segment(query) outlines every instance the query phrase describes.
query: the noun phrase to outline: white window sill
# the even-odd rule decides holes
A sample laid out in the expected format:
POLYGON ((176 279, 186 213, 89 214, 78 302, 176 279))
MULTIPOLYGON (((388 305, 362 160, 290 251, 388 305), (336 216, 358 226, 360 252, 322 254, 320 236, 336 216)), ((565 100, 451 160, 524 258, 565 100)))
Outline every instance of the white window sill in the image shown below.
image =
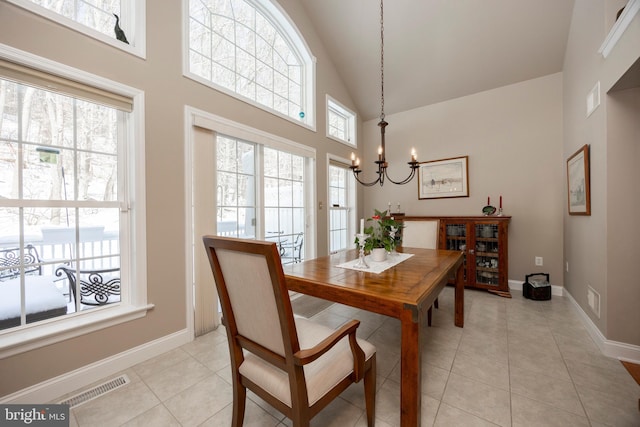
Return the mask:
POLYGON ((0 332, 0 359, 8 357, 92 332, 146 316, 146 312, 154 308, 153 303, 141 306, 122 305, 118 307, 105 307, 92 309, 91 313, 82 313, 62 316, 44 323, 39 322, 15 331, 0 332))

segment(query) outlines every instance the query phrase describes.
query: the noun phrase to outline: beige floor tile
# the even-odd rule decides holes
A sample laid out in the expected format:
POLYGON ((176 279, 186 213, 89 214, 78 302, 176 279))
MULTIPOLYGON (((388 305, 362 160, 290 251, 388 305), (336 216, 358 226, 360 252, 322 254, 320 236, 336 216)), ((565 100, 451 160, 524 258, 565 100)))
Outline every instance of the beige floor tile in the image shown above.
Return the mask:
POLYGON ((495 427, 495 424, 471 414, 449 405, 445 403, 441 403, 435 420, 434 427, 451 427, 455 426, 474 427, 495 427))
POLYGON ((471 331, 465 330, 462 337, 458 350, 465 353, 478 355, 487 357, 499 363, 506 364, 508 360, 508 340, 506 334, 500 336, 492 334, 487 334, 477 330, 471 331))
POLYGON ((573 383, 572 382, 540 374, 536 372, 512 366, 510 372, 511 390, 512 394, 517 394, 539 402, 542 402, 571 413, 585 417, 585 413, 573 383))
POLYGON ((511 404, 512 408, 513 427, 529 427, 534 426, 557 427, 583 426, 587 427, 590 425, 587 418, 557 408, 516 394, 512 394, 511 404))
POLYGON ((502 363, 491 357, 482 355, 458 351, 456 354, 451 373, 452 372, 497 388, 509 391, 509 368, 508 364, 502 363))
POLYGON ((588 417, 595 422, 599 422, 609 426, 622 427, 636 427, 640 426, 640 412, 638 409, 638 393, 623 395, 619 395, 592 389, 587 387, 582 387, 578 386, 577 390, 588 417))
POLYGON ((232 390, 231 386, 221 379, 218 375, 212 374, 166 401, 164 404, 171 413, 181 424, 184 427, 198 426, 232 402, 232 390))
POLYGON ((177 363, 170 369, 156 373, 145 380, 150 389, 156 394, 161 401, 165 401, 170 398, 200 381, 204 378, 213 374, 213 372, 192 357, 189 357, 177 363))
POLYGON ((472 414, 501 426, 511 426, 510 401, 510 397, 509 392, 475 381, 454 373, 452 373, 449 378, 442 401, 444 403, 472 414))
POLYGON ((160 403, 160 402, 153 392, 143 382, 139 381, 125 385, 120 388, 81 405, 73 410, 79 426, 93 426, 98 427, 102 426, 109 427, 122 424, 145 412, 160 403))
POLYGON ((181 348, 172 350, 134 366, 133 369, 142 379, 146 379, 155 374, 158 374, 166 369, 171 368, 177 363, 189 358, 189 354, 181 348))
MULTIPOLYGON (((277 425, 280 423, 280 419, 276 419, 251 400, 247 399, 246 403, 243 427, 272 427, 277 425)), ((227 427, 231 426, 233 407, 231 403, 220 411, 216 413, 205 421, 198 427, 227 427)))
POLYGON ((164 405, 160 404, 147 411, 124 424, 120 427, 143 427, 152 426, 175 427, 180 427, 180 423, 174 418, 164 405))
MULTIPOLYGON (((604 356, 590 337, 568 299, 555 296, 549 301, 529 301, 514 293, 512 299, 501 298, 483 291, 465 290, 465 328, 456 328, 453 324, 453 288, 447 286, 439 297, 440 309, 434 311, 434 325, 423 329, 422 409, 421 426, 586 426, 597 427, 640 426, 640 413, 637 408, 640 389, 619 361, 604 356)), ((72 409, 70 413, 70 426, 86 427, 123 425, 130 427, 140 425, 227 427, 230 423, 232 393, 228 346, 225 329, 221 327, 178 348, 150 359, 124 371, 131 381, 128 385, 72 409)), ((360 319, 359 337, 366 336, 377 348, 376 426, 381 427, 398 427, 400 422, 400 323, 395 319, 341 305, 335 304, 317 316, 318 320, 334 327, 352 318, 360 319)), ((363 384, 354 384, 314 420, 313 426, 346 426, 365 427, 363 384)), ((291 422, 252 392, 248 392, 246 426, 291 426, 291 422)), ((68 397, 115 377, 109 376, 63 397, 68 397)))

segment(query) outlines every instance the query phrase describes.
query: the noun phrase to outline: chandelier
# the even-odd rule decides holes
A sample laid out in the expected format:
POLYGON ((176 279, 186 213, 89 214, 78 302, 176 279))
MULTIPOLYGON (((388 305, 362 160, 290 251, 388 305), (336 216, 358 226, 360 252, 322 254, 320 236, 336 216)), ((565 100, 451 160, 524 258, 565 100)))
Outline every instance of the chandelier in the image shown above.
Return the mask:
POLYGON ((386 159, 385 134, 385 129, 388 124, 385 120, 384 105, 384 23, 383 0, 380 1, 380 16, 381 58, 380 62, 381 80, 381 109, 380 120, 378 124, 380 128, 381 138, 381 144, 378 149, 378 160, 374 162, 377 166, 377 177, 374 181, 368 182, 363 181, 358 177, 362 171, 360 168, 360 160, 356 157, 354 153, 351 153, 351 169, 357 182, 365 186, 372 186, 379 183, 380 187, 384 185, 385 180, 389 180, 392 184, 402 185, 411 181, 414 177, 419 166, 416 157, 415 150, 412 149, 411 156, 411 160, 408 164, 410 168, 410 175, 404 179, 399 181, 395 181, 389 177, 387 170, 388 166, 386 159))

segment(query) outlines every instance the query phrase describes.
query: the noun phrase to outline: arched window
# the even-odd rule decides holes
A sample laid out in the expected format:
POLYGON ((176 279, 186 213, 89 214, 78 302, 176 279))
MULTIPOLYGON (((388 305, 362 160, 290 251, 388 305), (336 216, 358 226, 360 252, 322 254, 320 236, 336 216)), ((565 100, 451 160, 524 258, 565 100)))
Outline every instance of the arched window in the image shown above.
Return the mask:
POLYGON ((281 8, 269 0, 188 0, 189 7, 187 28, 188 53, 185 57, 185 74, 189 77, 243 100, 311 128, 315 127, 314 96, 314 59, 297 29, 281 8))

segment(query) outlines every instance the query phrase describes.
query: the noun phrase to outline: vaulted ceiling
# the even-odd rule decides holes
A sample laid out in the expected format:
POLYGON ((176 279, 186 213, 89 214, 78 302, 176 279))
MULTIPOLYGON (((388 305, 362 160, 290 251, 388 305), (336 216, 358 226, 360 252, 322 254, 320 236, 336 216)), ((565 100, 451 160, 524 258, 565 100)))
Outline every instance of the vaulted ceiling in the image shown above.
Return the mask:
MULTIPOLYGON (((385 113, 390 114, 444 101, 562 71, 564 55, 572 14, 574 0, 387 0, 384 4, 384 67, 385 113)), ((367 121, 380 116, 380 0, 301 0, 347 87, 362 118, 367 121)))

